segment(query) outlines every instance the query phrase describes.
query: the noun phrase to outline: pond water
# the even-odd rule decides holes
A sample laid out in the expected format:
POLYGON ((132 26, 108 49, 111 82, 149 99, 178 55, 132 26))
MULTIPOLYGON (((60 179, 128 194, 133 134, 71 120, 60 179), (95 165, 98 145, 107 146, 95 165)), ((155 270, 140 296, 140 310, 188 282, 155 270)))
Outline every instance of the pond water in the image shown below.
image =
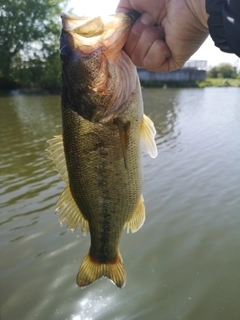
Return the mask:
POLYGON ((145 112, 155 122, 159 155, 155 160, 143 154, 144 185, 143 192, 146 208, 146 220, 144 225, 135 235, 123 232, 120 248, 127 274, 127 285, 119 291, 106 277, 101 279, 84 289, 78 288, 74 282, 79 266, 89 247, 89 236, 84 237, 78 228, 75 234, 60 225, 54 211, 56 202, 65 185, 54 170, 45 150, 47 146, 46 140, 61 132, 60 96, 20 95, 15 92, 0 98, 0 242, 0 320, 32 319, 57 320, 123 320, 127 319, 194 320, 240 320, 240 88, 207 88, 202 89, 143 89, 145 112))

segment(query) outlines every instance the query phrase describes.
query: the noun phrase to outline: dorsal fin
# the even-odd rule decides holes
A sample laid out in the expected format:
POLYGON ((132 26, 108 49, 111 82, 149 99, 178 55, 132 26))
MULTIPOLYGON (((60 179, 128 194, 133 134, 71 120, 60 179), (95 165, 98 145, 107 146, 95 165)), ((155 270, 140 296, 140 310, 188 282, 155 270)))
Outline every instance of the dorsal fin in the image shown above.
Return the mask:
POLYGON ((89 231, 88 221, 85 219, 77 205, 71 193, 69 186, 69 182, 67 169, 64 150, 62 135, 55 136, 54 138, 48 141, 50 146, 46 150, 50 153, 49 157, 54 163, 58 172, 66 184, 67 185, 60 197, 57 203, 56 207, 55 212, 62 210, 59 215, 59 220, 62 225, 66 220, 68 223, 67 227, 74 231, 79 224, 81 227, 81 229, 84 234, 88 233, 89 231))
POLYGON ((83 233, 83 234, 87 234, 89 232, 89 228, 88 221, 84 218, 72 196, 69 186, 66 186, 66 187, 59 198, 56 207, 55 212, 57 212, 62 209, 62 210, 59 215, 59 220, 61 224, 65 223, 67 220, 67 227, 73 231, 75 231, 79 224, 83 233))
POLYGON ((54 136, 54 138, 47 141, 48 142, 50 146, 46 149, 49 153, 49 157, 54 163, 59 174, 66 184, 70 183, 69 182, 68 178, 68 174, 66 164, 64 151, 62 135, 56 135, 58 136, 54 136))

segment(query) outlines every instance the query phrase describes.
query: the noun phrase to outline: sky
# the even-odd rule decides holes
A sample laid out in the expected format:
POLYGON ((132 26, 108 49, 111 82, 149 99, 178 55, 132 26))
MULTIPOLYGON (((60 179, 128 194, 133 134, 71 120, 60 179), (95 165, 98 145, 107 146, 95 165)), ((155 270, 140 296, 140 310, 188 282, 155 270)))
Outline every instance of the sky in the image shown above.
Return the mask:
MULTIPOLYGON (((119 0, 70 0, 66 10, 72 9, 72 13, 80 16, 84 15, 85 16, 94 16, 110 14, 114 13, 117 6, 119 0)), ((240 70, 240 59, 236 55, 232 54, 227 54, 220 51, 214 44, 211 38, 209 36, 207 39, 197 52, 189 60, 208 60, 208 69, 212 67, 221 63, 229 63, 234 66, 238 67, 238 70, 240 70)))

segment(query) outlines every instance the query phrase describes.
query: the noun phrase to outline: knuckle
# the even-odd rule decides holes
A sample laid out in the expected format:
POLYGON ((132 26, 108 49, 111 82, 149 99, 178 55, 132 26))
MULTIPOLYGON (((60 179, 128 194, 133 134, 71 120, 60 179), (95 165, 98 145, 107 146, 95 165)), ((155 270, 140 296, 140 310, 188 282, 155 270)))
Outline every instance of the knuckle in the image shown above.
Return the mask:
POLYGON ((145 26, 143 25, 138 21, 136 21, 131 30, 131 32, 133 36, 134 37, 139 38, 144 30, 145 30, 145 26))
POLYGON ((142 62, 140 57, 138 53, 135 51, 134 51, 131 56, 131 59, 134 64, 138 66, 142 66, 142 62))
POLYGON ((143 32, 143 34, 154 42, 155 40, 164 38, 164 35, 162 31, 160 30, 155 26, 148 26, 143 32))
POLYGON ((156 67, 157 67, 151 59, 150 59, 146 56, 144 60, 143 61, 143 66, 145 69, 155 71, 156 67))
POLYGON ((159 55, 166 57, 164 58, 168 58, 170 55, 170 51, 165 42, 165 41, 158 39, 154 42, 153 46, 154 50, 156 53, 157 54, 161 54, 159 55))

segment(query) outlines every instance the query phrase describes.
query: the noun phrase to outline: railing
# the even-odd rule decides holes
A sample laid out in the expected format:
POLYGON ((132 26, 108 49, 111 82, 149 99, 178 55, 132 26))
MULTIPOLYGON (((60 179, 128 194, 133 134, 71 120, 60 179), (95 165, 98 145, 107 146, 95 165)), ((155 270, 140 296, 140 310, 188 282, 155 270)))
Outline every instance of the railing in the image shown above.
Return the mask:
POLYGON ((188 68, 199 70, 207 70, 207 61, 205 60, 189 60, 184 64, 183 69, 188 68))

